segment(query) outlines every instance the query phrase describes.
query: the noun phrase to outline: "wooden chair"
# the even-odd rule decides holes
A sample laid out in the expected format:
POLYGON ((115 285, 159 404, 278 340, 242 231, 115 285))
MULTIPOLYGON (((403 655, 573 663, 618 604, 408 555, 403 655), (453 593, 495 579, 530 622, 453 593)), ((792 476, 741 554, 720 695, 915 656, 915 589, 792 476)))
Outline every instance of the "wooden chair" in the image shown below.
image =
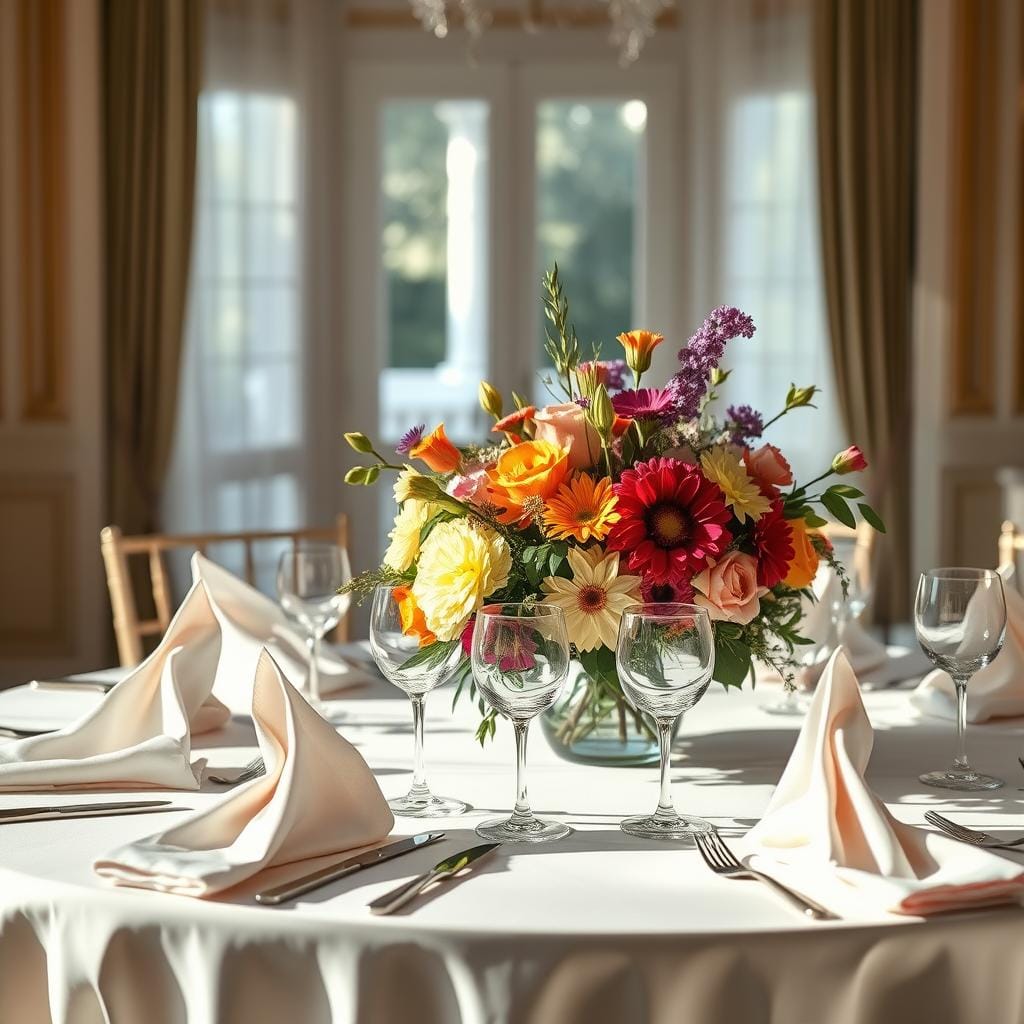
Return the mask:
MULTIPOLYGON (((244 546, 245 580, 254 584, 255 566, 254 545, 267 542, 290 542, 293 550, 303 541, 318 541, 347 546, 348 528, 347 516, 341 514, 333 527, 307 528, 290 531, 252 531, 229 533, 124 536, 118 526, 107 526, 101 532, 101 548, 107 579, 119 656, 122 666, 134 666, 145 656, 143 638, 150 636, 160 637, 165 631, 174 611, 165 556, 166 551, 185 549, 205 554, 209 545, 240 544, 244 546), (140 620, 129 560, 133 556, 146 556, 155 614, 153 618, 140 620)), ((334 639, 341 642, 347 639, 347 615, 335 630, 334 639)))
POLYGON ((998 542, 998 568, 1002 570, 1008 568, 1016 570, 1017 559, 1024 550, 1024 531, 1015 526, 1013 522, 1006 520, 1002 525, 1001 531, 998 542))

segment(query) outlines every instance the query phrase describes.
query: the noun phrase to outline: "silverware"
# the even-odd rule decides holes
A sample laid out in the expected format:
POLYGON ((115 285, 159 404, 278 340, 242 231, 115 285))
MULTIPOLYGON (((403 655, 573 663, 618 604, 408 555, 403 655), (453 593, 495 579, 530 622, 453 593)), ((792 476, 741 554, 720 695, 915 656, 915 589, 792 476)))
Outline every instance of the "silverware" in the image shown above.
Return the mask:
POLYGON ((805 896, 801 895, 770 876, 741 863, 726 845, 717 832, 697 833, 695 837, 697 847, 706 864, 714 873, 730 879, 755 879, 769 886, 782 896, 804 916, 817 920, 839 920, 838 915, 805 896))
POLYGON ((441 861, 430 871, 421 875, 374 900, 368 906, 372 913, 380 915, 391 913, 408 903, 434 882, 451 878, 463 870, 470 864, 491 853, 502 845, 498 843, 486 843, 463 851, 441 861))
POLYGON ((371 851, 346 859, 284 884, 259 893, 254 897, 257 902, 264 905, 276 905, 366 868, 431 844, 445 837, 445 832, 432 832, 421 834, 383 846, 371 851))
POLYGON ((30 683, 30 688, 40 691, 51 691, 55 692, 73 690, 97 691, 103 693, 107 693, 116 685, 116 681, 92 680, 82 679, 71 677, 65 677, 49 680, 35 680, 30 683))
POLYGON ((210 774, 207 779, 215 784, 228 785, 234 785, 249 781, 266 773, 266 767, 262 756, 258 756, 251 761, 235 776, 223 776, 210 774))
POLYGON ((44 806, 30 806, 0 810, 0 824, 20 822, 55 820, 67 818, 106 816, 141 813, 149 813, 170 810, 190 810, 190 808, 172 807, 170 800, 150 800, 44 806))
POLYGON ((971 845, 987 848, 1015 849, 1024 846, 1024 838, 1013 840, 1007 840, 983 831, 968 828, 958 824, 930 809, 925 815, 926 820, 948 836, 971 845))

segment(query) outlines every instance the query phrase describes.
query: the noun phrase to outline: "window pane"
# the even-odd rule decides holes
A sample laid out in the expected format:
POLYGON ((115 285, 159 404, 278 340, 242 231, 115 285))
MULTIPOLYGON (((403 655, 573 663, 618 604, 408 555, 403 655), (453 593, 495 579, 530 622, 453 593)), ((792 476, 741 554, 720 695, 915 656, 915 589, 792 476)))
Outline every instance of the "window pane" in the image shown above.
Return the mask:
MULTIPOLYGON (((621 358, 621 347, 613 340, 619 332, 639 325, 633 323, 634 265, 638 219, 640 169, 646 120, 646 105, 640 100, 547 100, 538 105, 536 124, 537 223, 538 260, 545 271, 556 261, 571 303, 571 316, 586 353, 598 344, 603 358, 621 358)), ((540 317, 540 336, 543 341, 545 321, 540 317)))

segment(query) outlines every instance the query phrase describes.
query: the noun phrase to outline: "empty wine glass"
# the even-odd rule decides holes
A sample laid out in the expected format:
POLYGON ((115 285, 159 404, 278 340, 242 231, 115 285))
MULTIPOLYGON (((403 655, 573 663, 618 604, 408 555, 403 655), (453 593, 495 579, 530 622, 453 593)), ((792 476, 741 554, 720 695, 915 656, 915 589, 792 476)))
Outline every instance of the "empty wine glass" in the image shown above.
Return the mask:
POLYGON ((516 774, 516 801, 512 817, 492 819, 478 826, 476 831, 483 838, 499 841, 539 842, 562 838, 574 831, 564 823, 535 818, 528 802, 526 780, 526 744, 530 721, 553 704, 568 674, 569 644, 564 613, 557 606, 528 603, 491 605, 481 608, 477 615, 472 642, 472 666, 474 678, 487 703, 511 721, 514 729, 517 755, 516 774))
POLYGON ((653 815, 633 816, 622 821, 620 827, 626 833, 643 838, 680 839, 712 830, 714 826, 702 819, 678 814, 671 799, 670 758, 673 727, 677 719, 698 703, 708 688, 714 668, 714 637, 710 618, 706 610, 692 604, 665 603, 629 606, 620 619, 616 656, 617 669, 623 691, 635 707, 654 718, 658 727, 661 760, 659 804, 653 815))
POLYGON ((467 809, 467 804, 459 800, 432 795, 426 780, 423 754, 425 702, 426 695, 449 679, 455 671, 462 656, 461 642, 435 643, 427 647, 420 647, 418 635, 406 634, 403 628, 402 610, 394 587, 380 586, 374 591, 370 627, 370 645, 373 658, 385 678, 408 695, 412 704, 414 733, 414 767, 411 787, 405 796, 387 801, 394 813, 414 817, 462 815, 467 809))
POLYGON ((839 562, 846 568, 848 582, 846 596, 844 601, 841 590, 836 593, 833 606, 837 642, 842 642, 844 631, 848 623, 857 620, 864 612, 872 597, 870 554, 869 548, 853 537, 837 537, 832 540, 834 553, 839 562))
POLYGON ((321 640, 328 631, 334 628, 349 609, 351 598, 349 594, 339 594, 338 590, 352 579, 347 550, 335 544, 301 542, 291 550, 283 552, 279 558, 276 581, 281 605, 286 614, 305 629, 309 638, 309 669, 307 686, 309 703, 323 714, 325 708, 320 690, 319 658, 321 640))
POLYGON ((948 789, 973 791, 998 788, 1004 784, 1000 779, 976 772, 969 764, 966 753, 966 712, 967 688, 970 678, 998 655, 1004 641, 1006 622, 1006 608, 1001 576, 995 571, 971 568, 939 568, 922 573, 918 585, 915 606, 915 629, 920 646, 932 662, 951 675, 955 687, 957 707, 957 751, 951 768, 922 774, 919 779, 927 785, 948 789))

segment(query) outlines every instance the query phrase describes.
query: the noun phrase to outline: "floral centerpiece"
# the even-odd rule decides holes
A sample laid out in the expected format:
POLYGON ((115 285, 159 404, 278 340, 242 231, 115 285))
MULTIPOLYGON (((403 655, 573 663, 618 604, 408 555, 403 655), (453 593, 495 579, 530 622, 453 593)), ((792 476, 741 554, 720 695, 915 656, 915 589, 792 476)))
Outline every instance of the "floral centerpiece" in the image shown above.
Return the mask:
MULTIPOLYGON (((803 603, 822 557, 835 564, 830 545, 817 529, 826 524, 822 511, 850 527, 856 523, 854 508, 874 529, 885 529, 859 489, 843 482, 823 483, 865 468, 867 461, 856 446, 839 453, 825 472, 804 485, 796 481, 783 452, 762 438, 777 419, 812 405, 817 388, 792 386, 779 413, 768 420, 745 404, 714 413, 717 391, 729 374, 719 366, 729 340, 754 336, 753 319, 734 307, 715 308, 679 353, 679 368, 664 387, 645 386, 644 378, 662 335, 641 329, 619 334, 624 360, 584 360, 556 268, 544 278, 548 352, 555 374, 542 382, 556 401, 542 408, 513 393, 510 412, 497 389, 481 382, 479 403, 494 420, 491 442, 459 448, 447 438, 443 422, 429 432, 413 426, 396 447, 402 463, 380 455, 364 433, 345 434, 351 448, 375 460, 348 470, 346 483, 370 486, 387 470, 398 472, 394 490, 398 510, 382 566, 355 577, 350 588, 362 595, 380 584, 393 586, 406 633, 419 638, 418 659, 446 658, 458 644, 467 653, 460 664, 456 698, 465 691, 480 703, 480 742, 495 733, 496 717, 477 696, 467 656, 476 612, 487 601, 538 601, 563 608, 579 671, 548 718, 548 733, 565 755, 587 759, 585 743, 603 735, 621 748, 607 759, 636 763, 658 757, 653 731, 626 703, 616 674, 615 649, 619 618, 635 602, 691 602, 706 607, 715 626, 715 678, 726 686, 739 686, 751 675, 754 659, 772 666, 793 686, 803 603)), ((509 670, 529 664, 526 649, 494 652, 509 670)))

